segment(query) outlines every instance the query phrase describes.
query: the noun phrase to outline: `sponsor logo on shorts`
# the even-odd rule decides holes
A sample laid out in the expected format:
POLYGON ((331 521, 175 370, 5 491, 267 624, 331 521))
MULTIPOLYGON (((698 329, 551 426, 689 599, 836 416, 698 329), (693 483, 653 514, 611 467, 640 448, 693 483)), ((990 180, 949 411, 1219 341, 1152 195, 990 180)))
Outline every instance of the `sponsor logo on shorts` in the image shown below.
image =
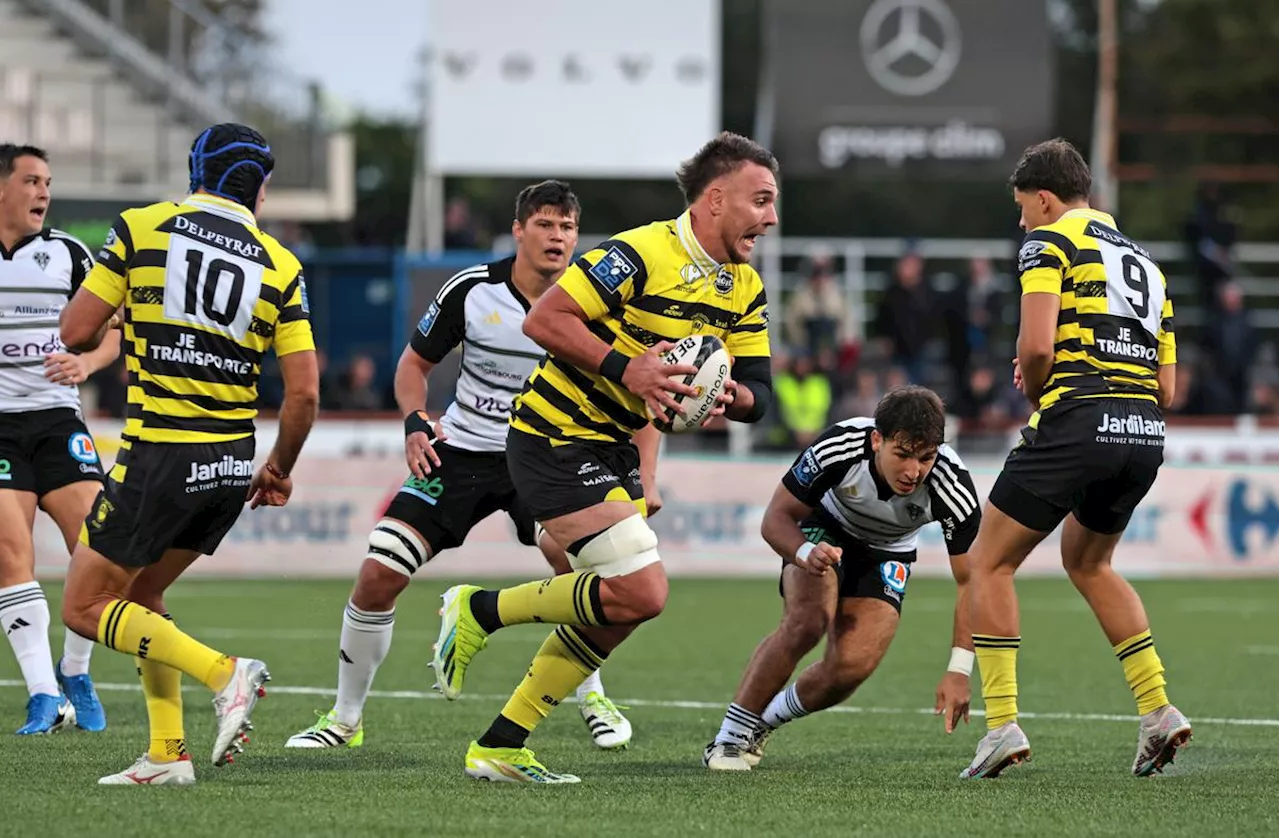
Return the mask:
POLYGON ((582 464, 576 473, 581 476, 600 470, 600 466, 596 463, 592 462, 588 462, 582 464))
POLYGON ((799 461, 792 467, 792 474, 799 484, 806 487, 811 486, 821 472, 821 468, 812 449, 806 451, 799 461))
POLYGON ((12 469, 10 461, 6 459, 0 459, 0 481, 8 481, 12 480, 12 476, 11 471, 12 469))
POLYGON ((620 481, 616 475, 608 473, 604 473, 583 480, 582 485, 588 487, 608 483, 616 483, 620 481))
POLYGON ((88 525, 91 529, 99 530, 104 526, 108 517, 115 509, 114 505, 104 496, 101 496, 92 514, 92 519, 88 525))
POLYGON ((72 458, 82 464, 97 464, 99 459, 94 442, 91 436, 84 432, 76 432, 68 438, 68 450, 72 458))
POLYGON ((248 486, 253 473, 253 461, 246 459, 239 459, 227 454, 218 460, 209 462, 191 462, 190 473, 185 481, 187 493, 204 491, 220 486, 248 486))
POLYGON ((909 569, 904 563, 896 561, 881 562, 880 570, 882 579, 884 583, 884 593, 895 600, 900 602, 905 591, 909 575, 909 569))
POLYGON ((1152 420, 1136 414, 1130 414, 1126 416, 1114 416, 1105 411, 1096 430, 1096 441, 1104 443, 1133 444, 1163 446, 1166 432, 1166 422, 1159 420, 1152 420))
POLYGON ((399 493, 411 495, 434 507, 446 489, 440 476, 430 476, 426 478, 418 478, 410 475, 400 489, 399 493))

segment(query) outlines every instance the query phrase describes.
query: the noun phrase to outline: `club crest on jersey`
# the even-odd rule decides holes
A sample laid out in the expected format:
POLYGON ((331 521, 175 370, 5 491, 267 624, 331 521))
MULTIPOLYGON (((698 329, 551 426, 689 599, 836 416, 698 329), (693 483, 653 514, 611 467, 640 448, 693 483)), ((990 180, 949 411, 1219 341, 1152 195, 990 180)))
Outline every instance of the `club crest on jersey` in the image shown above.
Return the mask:
POLYGON ((734 278, 732 272, 727 268, 722 268, 717 274, 714 284, 714 288, 717 293, 723 295, 728 295, 732 293, 734 285, 734 278))
POLYGON ((636 267, 624 253, 617 247, 611 247, 589 271, 590 276, 603 287, 610 292, 616 292, 626 281, 638 272, 636 267))
POLYGON ((48 253, 44 251, 39 251, 33 255, 33 261, 39 266, 42 271, 46 269, 50 262, 50 257, 48 253))
POLYGON ((881 562, 881 575, 887 589, 901 596, 905 591, 909 575, 909 569, 904 563, 896 561, 881 562))
POLYGON ((425 337, 429 334, 431 328, 440 311, 438 304, 436 302, 432 302, 419 323, 417 329, 419 333, 425 337))
POLYGON ((76 432, 68 440, 68 450, 73 459, 83 464, 96 464, 99 460, 95 445, 91 436, 83 432, 76 432))
POLYGON ((806 450, 803 456, 792 468, 792 474, 799 484, 806 487, 811 486, 821 472, 821 468, 812 450, 806 450))

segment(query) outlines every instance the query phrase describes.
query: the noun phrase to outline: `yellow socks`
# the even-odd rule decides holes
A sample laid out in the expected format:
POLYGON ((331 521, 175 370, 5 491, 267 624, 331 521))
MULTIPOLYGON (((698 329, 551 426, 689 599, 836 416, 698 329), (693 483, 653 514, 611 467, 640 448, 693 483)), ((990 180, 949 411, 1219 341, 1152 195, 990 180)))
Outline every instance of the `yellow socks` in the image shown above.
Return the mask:
POLYGON ((1123 641, 1112 648, 1122 664, 1126 680, 1136 700, 1139 715, 1144 715, 1169 704, 1165 689, 1166 682, 1163 676, 1164 668, 1155 650, 1151 632, 1147 630, 1123 641))
POLYGON ((600 578, 596 573, 588 571, 575 571, 544 580, 532 582, 499 591, 496 604, 497 618, 503 626, 528 623, 543 623, 598 626, 606 624, 600 598, 600 578))
POLYGON ((574 691, 588 676, 602 665, 607 655, 587 639, 576 627, 560 625, 545 641, 537 653, 527 674, 503 709, 502 716, 527 731, 534 729, 562 699, 574 691))
POLYGON ((1003 637, 974 634, 973 639, 982 682, 982 691, 986 713, 986 723, 990 731, 1010 722, 1017 720, 1017 694, 1016 663, 1017 653, 1020 643, 1020 637, 1003 637))
POLYGON ((215 691, 222 689, 229 681, 234 670, 234 663, 231 658, 202 644, 179 630, 171 621, 137 604, 123 600, 112 600, 105 608, 98 627, 98 642, 121 652, 166 665, 189 675, 215 691))
MULTIPOLYGON (((150 730, 150 744, 147 755, 155 762, 167 762, 179 759, 186 752, 181 691, 182 672, 153 660, 134 658, 141 681, 147 707, 150 730)), ((172 617, 167 613, 160 616, 172 623, 172 617)))

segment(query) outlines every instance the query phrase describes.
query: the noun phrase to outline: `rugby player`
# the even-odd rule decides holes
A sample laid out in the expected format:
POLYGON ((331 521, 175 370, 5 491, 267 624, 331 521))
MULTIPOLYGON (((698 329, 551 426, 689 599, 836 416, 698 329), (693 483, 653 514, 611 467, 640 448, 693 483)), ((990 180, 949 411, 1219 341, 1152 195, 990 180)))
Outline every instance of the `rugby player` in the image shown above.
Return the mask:
POLYGON ((113 362, 121 349, 119 331, 111 331, 94 351, 70 353, 58 338, 58 316, 91 269, 93 258, 83 243, 62 231, 45 227, 51 196, 51 175, 46 152, 36 147, 0 143, 0 624, 12 647, 28 689, 27 718, 17 734, 51 733, 72 724, 84 730, 103 731, 107 719, 88 672, 93 640, 69 631, 65 634, 63 656, 54 666, 49 641, 50 617, 46 598, 36 578, 32 532, 37 508, 43 509, 58 525, 70 553, 75 548, 80 528, 102 485, 102 467, 82 415, 78 387, 89 375, 113 362))
POLYGON ((981 515, 973 481, 956 452, 944 443, 945 412, 939 396, 924 387, 904 386, 887 393, 879 402, 873 418, 855 418, 836 423, 800 454, 775 491, 762 520, 761 535, 783 560, 779 589, 785 603, 781 624, 755 651, 715 739, 704 749, 703 763, 712 770, 748 771, 761 760, 766 739, 782 724, 845 701, 876 670, 896 633, 916 552, 918 529, 935 520, 941 524, 957 589, 951 659, 935 694, 935 711, 944 713, 947 733, 968 716, 970 671, 974 660, 968 624, 968 550, 977 532, 981 515), (782 689, 799 662, 825 636, 828 640, 822 659, 808 666, 790 686, 782 689))
POLYGON ((1017 257, 1023 300, 1013 379, 1035 410, 992 489, 973 551, 971 574, 972 629, 989 729, 962 778, 994 777, 1031 754, 1029 741, 1017 723, 1016 658, 1021 639, 1013 574, 1032 549, 1065 520, 1061 541, 1063 567, 1094 613, 1121 664, 1140 716, 1138 748, 1131 772, 1141 777, 1160 771, 1191 736, 1191 723, 1168 701, 1164 673, 1142 602, 1131 586, 1111 568, 1111 559, 1134 510, 1153 484, 1163 460, 1165 425, 1162 412, 1174 399, 1176 352, 1173 312, 1164 275, 1145 249, 1120 232, 1113 217, 1088 206, 1092 174, 1077 149, 1057 138, 1026 149, 1009 180, 1027 235, 1017 257))
MULTIPOLYGON (((370 536, 368 551, 343 616, 336 705, 313 725, 285 742, 289 748, 361 747, 363 740, 363 709, 376 672, 390 648, 397 599, 417 570, 441 551, 462 545, 473 526, 499 509, 511 516, 520 543, 539 546, 556 574, 571 572, 563 550, 539 528, 515 492, 506 463, 507 428, 512 401, 545 353, 521 330, 527 311, 564 272, 577 244, 581 204, 565 182, 551 180, 525 187, 517 197, 512 232, 518 247, 515 256, 465 269, 445 283, 400 357, 395 378, 396 399, 405 418, 405 453, 410 474, 370 536), (442 418, 438 435, 423 411, 431 371, 459 344, 464 346, 455 397, 442 418)), ((631 725, 606 696, 597 671, 578 687, 579 708, 595 744, 603 748, 624 747, 631 739, 631 725)), ((649 514, 660 505, 653 477, 657 432, 636 434, 649 514)))
POLYGON ((665 365, 661 354, 694 332, 721 337, 735 361, 715 413, 748 423, 762 418, 771 396, 766 297, 761 277, 747 264, 757 239, 776 223, 776 160, 770 152, 747 138, 726 133, 710 141, 679 169, 678 180, 689 207, 681 216, 618 234, 578 259, 532 309, 524 322, 524 332, 548 352, 517 398, 507 442, 508 463, 515 490, 557 543, 565 545, 574 572, 500 591, 462 584, 445 592, 442 625, 433 661, 438 685, 448 700, 460 695, 467 667, 492 633, 506 626, 534 622, 560 624, 543 644, 516 691, 490 727, 466 752, 465 773, 473 778, 512 782, 574 783, 577 776, 548 771, 525 745, 530 732, 640 624, 662 612, 669 590, 653 530, 646 524, 640 458, 630 438, 666 407, 680 409, 672 395, 694 395, 694 390, 671 377, 695 373, 693 365, 665 365))
POLYGON ((290 474, 317 413, 319 382, 300 261, 256 224, 275 159, 262 135, 247 126, 226 123, 207 128, 194 140, 189 159, 191 194, 181 203, 162 202, 120 214, 89 276, 62 314, 61 335, 68 347, 90 349, 99 343, 111 314, 124 305, 130 399, 121 452, 83 526, 67 577, 61 616, 68 628, 137 659, 150 723, 150 748, 131 767, 98 781, 108 785, 190 785, 196 777, 186 748, 180 683, 183 672, 213 690, 216 725, 213 764, 229 763, 247 740, 251 713, 269 675, 263 661, 226 656, 182 632, 170 618, 162 598, 167 587, 202 554, 212 554, 238 517, 247 498, 252 507, 285 505, 293 489, 290 474), (272 347, 278 356, 285 390, 276 443, 254 474, 256 394, 262 356, 272 347))

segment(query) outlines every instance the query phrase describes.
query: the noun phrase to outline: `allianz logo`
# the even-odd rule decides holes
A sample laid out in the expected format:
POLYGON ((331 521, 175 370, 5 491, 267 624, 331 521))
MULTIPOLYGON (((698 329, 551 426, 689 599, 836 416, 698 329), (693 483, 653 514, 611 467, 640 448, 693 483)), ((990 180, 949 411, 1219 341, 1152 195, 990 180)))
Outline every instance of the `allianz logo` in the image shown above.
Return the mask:
POLYGON ((192 463, 190 474, 185 482, 189 484, 209 481, 225 477, 240 477, 251 476, 253 471, 252 460, 237 459, 229 455, 224 455, 220 460, 207 463, 192 463))

